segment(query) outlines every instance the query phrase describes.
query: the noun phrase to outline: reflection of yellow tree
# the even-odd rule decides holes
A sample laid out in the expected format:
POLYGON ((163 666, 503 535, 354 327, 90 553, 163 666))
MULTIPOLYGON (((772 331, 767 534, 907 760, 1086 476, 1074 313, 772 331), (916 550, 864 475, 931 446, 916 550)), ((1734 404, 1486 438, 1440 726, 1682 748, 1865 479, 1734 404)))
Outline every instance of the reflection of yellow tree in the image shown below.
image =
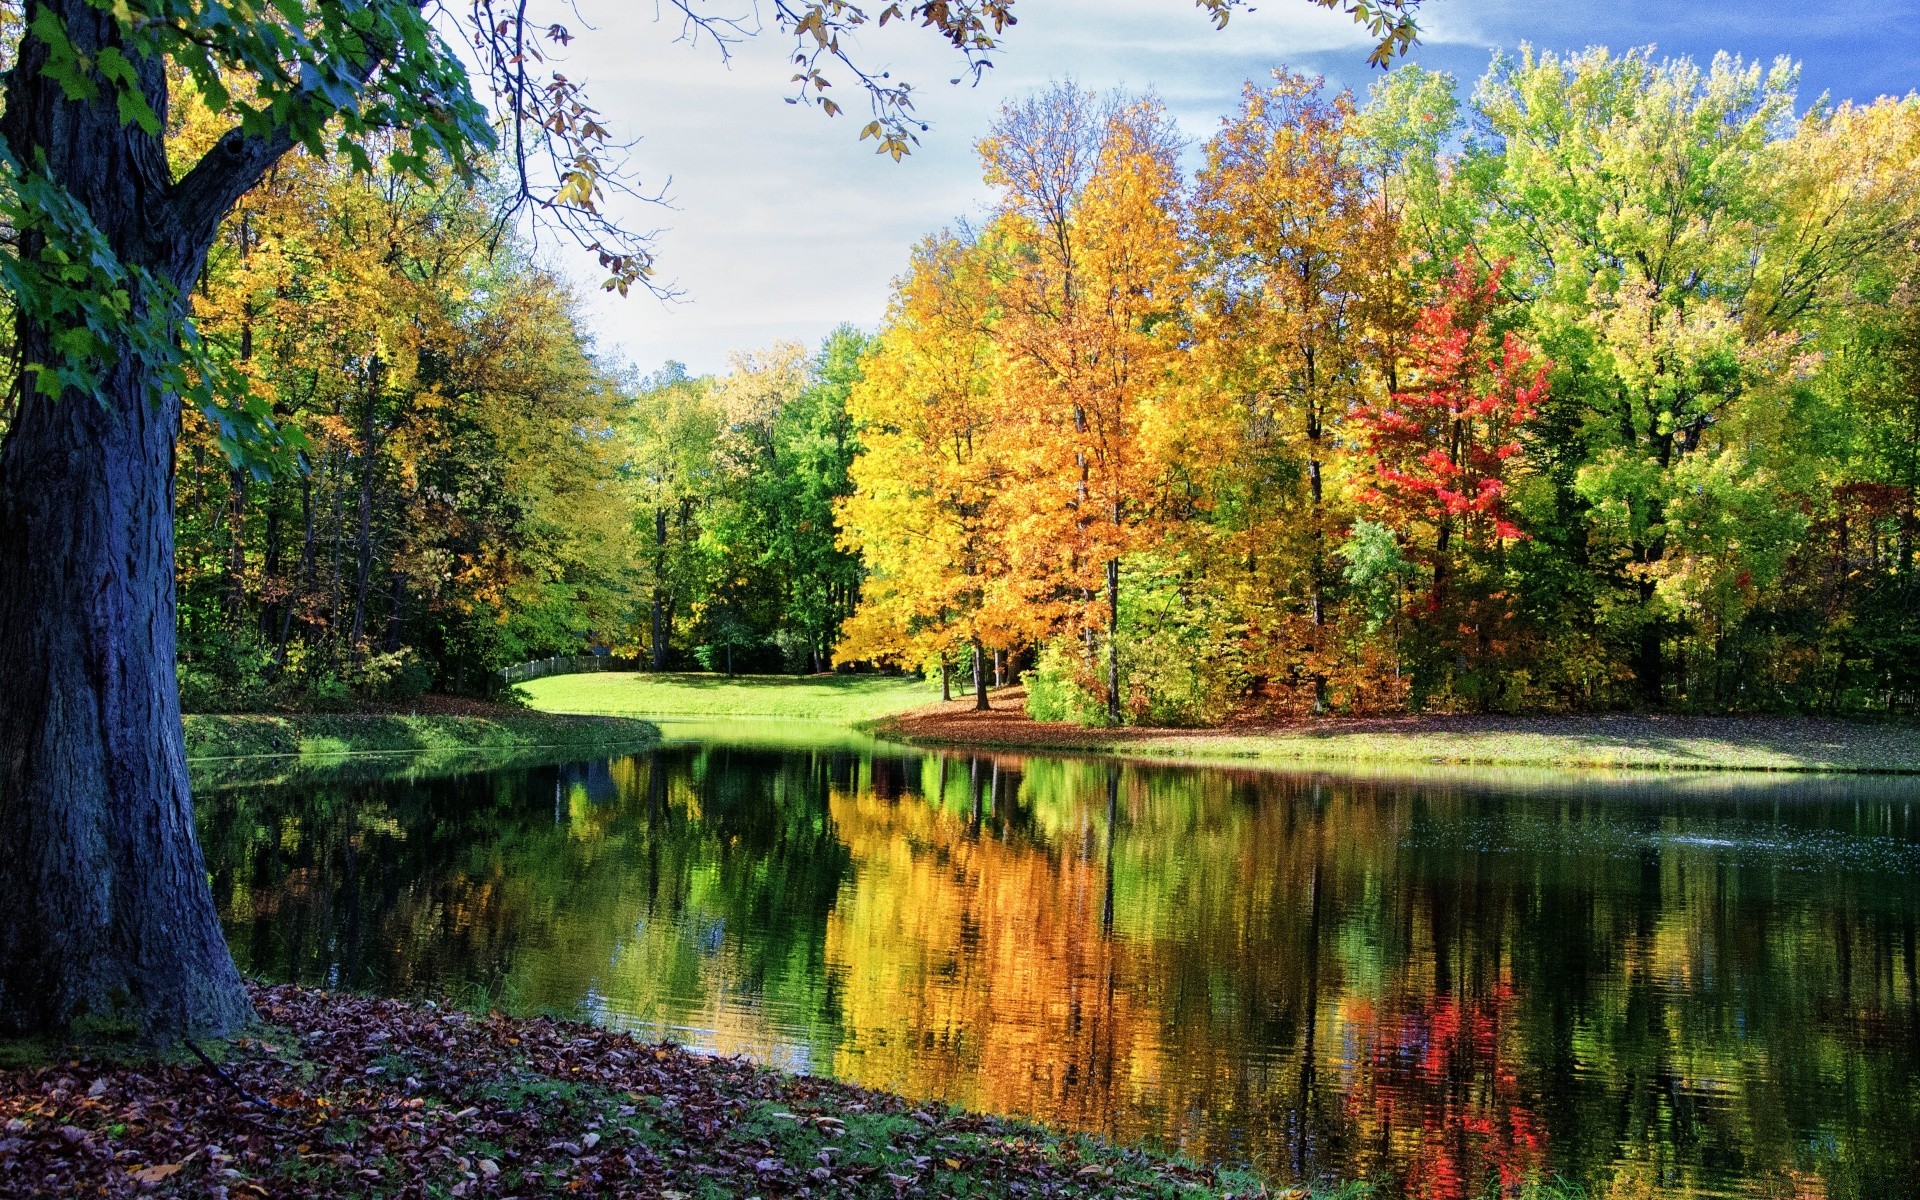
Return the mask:
POLYGON ((1110 1128, 1114 1089, 1159 1072, 1151 997, 1120 985, 1116 964, 1131 954, 1100 936, 1105 889, 1103 863, 1075 852, 1045 851, 988 836, 969 836, 966 820, 922 804, 887 804, 870 796, 834 795, 833 817, 858 864, 858 886, 843 897, 827 927, 827 959, 840 967, 842 1034, 835 1069, 845 1077, 978 1108, 1043 1115, 1083 1128, 1110 1128))

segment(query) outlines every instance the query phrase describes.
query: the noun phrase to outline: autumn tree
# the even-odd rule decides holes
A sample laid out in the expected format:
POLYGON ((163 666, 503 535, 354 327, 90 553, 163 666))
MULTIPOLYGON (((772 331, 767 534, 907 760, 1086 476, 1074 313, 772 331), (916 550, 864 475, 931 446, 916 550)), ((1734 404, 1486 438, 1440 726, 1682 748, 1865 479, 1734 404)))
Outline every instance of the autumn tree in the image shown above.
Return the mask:
POLYGON ((1339 499, 1328 476, 1337 468, 1344 414, 1379 386, 1391 386, 1397 355, 1388 343, 1398 331, 1398 228, 1392 212, 1381 205, 1379 179, 1368 166, 1350 95, 1327 95, 1322 81, 1278 71, 1270 87, 1247 86, 1240 109, 1207 144, 1194 202, 1194 223, 1205 263, 1198 318, 1206 370, 1238 420, 1244 457, 1219 483, 1231 499, 1220 509, 1231 562, 1244 563, 1249 609, 1257 614, 1279 662, 1306 660, 1313 708, 1327 706, 1326 664, 1338 576, 1329 559, 1339 499))
MULTIPOLYGON (((382 152, 395 169, 426 174, 434 157, 462 165, 495 140, 494 127, 431 11, 414 0, 282 3, 243 18, 207 0, 27 0, 0 121, 0 197, 16 237, 0 268, 15 305, 22 385, 0 454, 0 659, 30 666, 0 712, 0 834, 14 850, 0 864, 0 890, 24 900, 0 934, 0 1027, 14 1031, 64 1029, 78 1017, 123 1015, 155 1038, 228 1029, 247 1017, 245 995, 218 932, 193 827, 172 667, 175 649, 171 471, 183 395, 222 426, 235 453, 259 455, 271 418, 257 398, 222 399, 224 374, 193 337, 186 305, 222 223, 237 202, 294 146, 339 153, 363 168, 382 152), (172 81, 184 75, 231 124, 202 156, 175 169, 164 144, 172 81)), ((474 0, 462 28, 496 97, 520 195, 579 236, 621 290, 649 276, 648 247, 601 216, 600 199, 621 177, 607 150, 608 132, 564 72, 542 70, 543 44, 566 39, 564 27, 474 0)), ((854 5, 819 1, 776 5, 777 19, 799 38, 801 88, 821 86, 868 14, 854 5)), ((978 4, 914 3, 910 13, 979 65, 1011 17, 1011 0, 978 4)), ((911 135, 909 89, 860 70, 876 113, 866 132, 898 155, 911 135)), ((1347 0, 1346 9, 1382 33, 1381 58, 1412 39, 1411 0, 1347 0)), ((709 15, 681 4, 698 31, 725 33, 709 15)), ((1202 6, 1224 21, 1234 0, 1204 0, 1202 6)), ((880 18, 909 15, 894 4, 880 18)))
POLYGON ((1123 559, 1153 541, 1155 472, 1145 436, 1178 350, 1188 286, 1180 224, 1183 200, 1177 136, 1158 101, 1098 97, 1068 85, 1060 85, 1003 111, 980 149, 988 181, 1001 190, 1001 223, 1017 246, 993 336, 1006 362, 1007 404, 1029 428, 1014 504, 1022 515, 1017 544, 1028 549, 1024 569, 1066 600, 1069 625, 1092 653, 1098 641, 1106 642, 1105 701, 1109 721, 1122 719, 1119 623, 1123 559))
POLYGON ((862 450, 850 467, 853 491, 838 507, 844 546, 860 554, 868 569, 860 604, 843 628, 835 660, 891 660, 917 665, 939 661, 943 675, 950 655, 962 645, 973 651, 976 708, 989 707, 983 655, 1006 637, 1012 576, 1007 559, 1005 492, 1009 479, 1013 435, 994 389, 999 365, 988 331, 997 303, 994 281, 996 247, 991 238, 946 234, 921 242, 897 291, 886 327, 873 346, 848 405, 862 450))
POLYGON ((1372 479, 1359 504, 1403 536, 1425 568, 1425 595, 1417 603, 1446 671, 1478 667, 1511 626, 1510 600, 1501 587, 1498 562, 1488 562, 1505 545, 1527 536, 1515 522, 1509 494, 1523 448, 1521 433, 1546 396, 1548 367, 1511 330, 1497 336, 1491 319, 1500 303, 1501 269, 1483 272, 1465 261, 1456 264, 1443 289, 1421 312, 1410 340, 1404 387, 1382 403, 1359 407, 1353 416, 1360 440, 1373 457, 1372 479), (1462 580, 1461 563, 1473 563, 1475 576, 1462 580))

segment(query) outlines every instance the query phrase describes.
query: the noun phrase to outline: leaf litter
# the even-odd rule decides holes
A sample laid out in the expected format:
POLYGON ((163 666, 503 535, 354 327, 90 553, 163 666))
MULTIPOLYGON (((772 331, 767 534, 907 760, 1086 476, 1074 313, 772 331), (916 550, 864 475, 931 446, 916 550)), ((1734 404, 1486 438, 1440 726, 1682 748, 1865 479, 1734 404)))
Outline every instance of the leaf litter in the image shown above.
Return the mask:
POLYGON ((740 1197, 1247 1197, 1265 1194, 1254 1178, 1002 1118, 913 1103, 902 1097, 637 1040, 630 1035, 548 1018, 511 1018, 286 986, 249 985, 261 1025, 196 1060, 74 1058, 0 1071, 0 1196, 204 1197, 215 1200, 313 1196, 438 1198, 595 1196, 699 1200, 740 1197))

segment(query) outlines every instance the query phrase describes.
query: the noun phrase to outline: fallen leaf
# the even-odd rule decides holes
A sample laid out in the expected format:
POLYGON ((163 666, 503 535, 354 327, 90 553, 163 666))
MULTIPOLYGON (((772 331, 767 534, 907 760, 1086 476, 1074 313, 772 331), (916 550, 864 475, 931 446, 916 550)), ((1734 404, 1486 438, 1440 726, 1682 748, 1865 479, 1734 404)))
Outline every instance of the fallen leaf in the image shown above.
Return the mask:
POLYGON ((182 1168, 182 1164, 177 1163, 150 1166, 134 1170, 129 1173, 136 1180, 142 1183, 158 1183, 179 1172, 182 1168))
POLYGON ((500 1171, 498 1164, 492 1160, 483 1158, 478 1160, 477 1167, 481 1175, 490 1178, 496 1177, 500 1171))

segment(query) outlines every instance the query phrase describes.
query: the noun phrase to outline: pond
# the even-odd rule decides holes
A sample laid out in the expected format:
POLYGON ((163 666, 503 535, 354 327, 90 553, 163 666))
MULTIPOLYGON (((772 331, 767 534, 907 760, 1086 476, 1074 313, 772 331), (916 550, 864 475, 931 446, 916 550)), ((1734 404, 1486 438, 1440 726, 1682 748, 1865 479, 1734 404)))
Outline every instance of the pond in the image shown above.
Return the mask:
POLYGON ((656 752, 613 760, 432 779, 218 788, 199 800, 215 890, 243 971, 312 984, 557 1009, 605 1024, 870 1085, 1253 1165, 1277 1182, 1368 1176, 1405 1195, 1466 1198, 1532 1179, 1565 1179, 1598 1196, 1892 1197, 1920 1191, 1920 786, 1898 779, 1441 773, 1368 777, 911 750, 850 735, 744 738, 725 728, 684 727, 656 752))

